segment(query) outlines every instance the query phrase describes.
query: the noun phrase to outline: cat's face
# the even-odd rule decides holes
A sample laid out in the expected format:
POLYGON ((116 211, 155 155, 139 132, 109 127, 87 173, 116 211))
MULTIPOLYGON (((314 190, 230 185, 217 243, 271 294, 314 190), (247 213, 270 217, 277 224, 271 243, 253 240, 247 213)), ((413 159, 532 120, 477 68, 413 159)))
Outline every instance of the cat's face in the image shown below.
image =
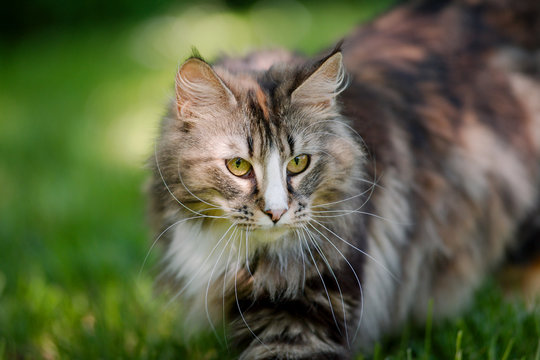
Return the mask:
POLYGON ((271 93, 260 85, 256 78, 245 75, 233 75, 222 69, 216 71, 199 59, 190 59, 180 68, 177 78, 177 117, 169 122, 170 129, 165 129, 160 144, 158 164, 162 169, 162 174, 174 197, 196 215, 215 216, 251 232, 261 241, 274 241, 290 231, 307 227, 313 213, 320 214, 346 195, 354 192, 354 178, 358 176, 361 151, 347 126, 340 117, 335 99, 343 78, 340 53, 325 60, 298 84, 293 74, 274 69, 263 75, 280 83, 271 93))

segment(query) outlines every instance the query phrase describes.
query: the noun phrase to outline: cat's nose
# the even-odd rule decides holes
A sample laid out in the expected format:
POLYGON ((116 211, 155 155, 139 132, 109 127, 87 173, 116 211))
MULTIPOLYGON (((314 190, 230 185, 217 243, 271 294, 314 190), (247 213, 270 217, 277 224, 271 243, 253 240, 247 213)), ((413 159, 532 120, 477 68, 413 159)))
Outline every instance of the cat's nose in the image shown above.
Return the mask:
POLYGON ((277 223, 282 216, 287 210, 288 209, 270 209, 264 211, 271 219, 274 223, 277 223))

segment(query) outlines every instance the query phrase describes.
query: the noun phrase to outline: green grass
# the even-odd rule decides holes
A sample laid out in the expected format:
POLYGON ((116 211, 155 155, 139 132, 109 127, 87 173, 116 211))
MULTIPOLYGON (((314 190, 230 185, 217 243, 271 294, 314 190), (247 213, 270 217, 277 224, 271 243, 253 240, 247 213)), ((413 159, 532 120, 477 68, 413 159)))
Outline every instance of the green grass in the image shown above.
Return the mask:
MULTIPOLYGON (((147 175, 144 163, 152 148, 151 143, 170 91, 178 62, 188 55, 191 45, 196 45, 204 56, 212 59, 222 50, 237 54, 259 46, 280 45, 313 53, 334 43, 357 22, 384 8, 390 1, 369 4, 353 3, 317 4, 306 7, 293 2, 284 3, 278 8, 262 3, 251 9, 235 13, 217 6, 184 8, 136 23, 35 34, 14 45, 0 44, 0 359, 170 359, 220 359, 235 358, 210 334, 187 340, 182 325, 183 309, 166 295, 156 295, 152 286, 158 254, 154 250, 141 272, 151 241, 145 221, 144 198, 141 190, 147 175)), ((472 309, 459 318, 425 327, 409 326, 397 336, 378 345, 370 359, 540 359, 540 313, 526 311, 523 305, 503 301, 497 286, 491 282, 479 292, 472 309)))

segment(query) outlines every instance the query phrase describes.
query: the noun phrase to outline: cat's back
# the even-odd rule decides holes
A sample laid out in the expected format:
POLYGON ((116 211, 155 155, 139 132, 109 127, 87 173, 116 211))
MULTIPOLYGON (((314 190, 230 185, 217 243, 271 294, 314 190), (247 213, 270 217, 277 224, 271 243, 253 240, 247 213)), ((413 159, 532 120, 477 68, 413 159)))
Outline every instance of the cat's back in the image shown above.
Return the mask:
MULTIPOLYGON (((505 1, 477 1, 475 6, 463 1, 428 1, 402 6, 357 29, 345 39, 343 46, 344 61, 351 83, 341 96, 342 110, 369 150, 371 161, 366 165, 370 178, 378 179, 380 186, 374 192, 367 211, 410 225, 404 238, 404 226, 368 219, 368 231, 385 249, 394 248, 397 254, 393 262, 403 264, 404 277, 411 280, 401 286, 401 303, 394 311, 398 314, 410 310, 420 315, 428 304, 418 300, 433 297, 437 307, 450 313, 466 298, 462 290, 479 282, 479 276, 501 259, 507 247, 518 240, 513 235, 519 227, 528 226, 524 220, 530 214, 538 211, 540 150, 540 60, 534 60, 535 47, 540 48, 540 33, 513 27, 499 20, 502 12, 512 17, 512 4, 505 1), (421 270, 429 265, 434 270, 428 275, 421 270)), ((540 16, 540 2, 523 1, 522 6, 540 16)), ((382 282, 375 276, 365 280, 367 284, 382 282)))
MULTIPOLYGON (((540 49, 540 33, 519 31, 508 24, 497 22, 499 13, 511 14, 511 2, 475 1, 475 7, 464 1, 426 1, 400 7, 355 30, 343 43, 344 59, 351 85, 343 95, 344 111, 353 121, 356 129, 369 135, 365 137, 376 150, 379 144, 388 142, 389 127, 396 125, 406 133, 413 151, 418 149, 418 155, 426 154, 442 156, 461 140, 466 141, 471 132, 485 132, 485 136, 498 139, 504 147, 511 147, 534 164, 540 151, 540 107, 537 103, 540 96, 540 58, 534 48, 540 49), (494 9, 492 3, 498 4, 494 9)), ((540 14, 540 2, 522 1, 522 12, 532 11, 531 17, 540 14)), ((479 135, 474 141, 483 141, 479 135)))

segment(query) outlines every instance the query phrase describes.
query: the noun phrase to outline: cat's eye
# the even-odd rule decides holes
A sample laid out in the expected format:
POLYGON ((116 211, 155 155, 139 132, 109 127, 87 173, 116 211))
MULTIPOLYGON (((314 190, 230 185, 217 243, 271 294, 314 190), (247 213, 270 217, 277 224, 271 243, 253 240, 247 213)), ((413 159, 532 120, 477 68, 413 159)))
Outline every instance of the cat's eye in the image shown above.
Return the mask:
POLYGON ((310 160, 310 159, 309 155, 303 154, 301 155, 295 156, 287 165, 287 170, 289 174, 294 175, 298 174, 302 172, 308 167, 310 160))
POLYGON ((252 168, 251 164, 243 158, 237 157, 226 161, 226 163, 227 167, 232 174, 239 177, 245 176, 249 174, 252 168))

